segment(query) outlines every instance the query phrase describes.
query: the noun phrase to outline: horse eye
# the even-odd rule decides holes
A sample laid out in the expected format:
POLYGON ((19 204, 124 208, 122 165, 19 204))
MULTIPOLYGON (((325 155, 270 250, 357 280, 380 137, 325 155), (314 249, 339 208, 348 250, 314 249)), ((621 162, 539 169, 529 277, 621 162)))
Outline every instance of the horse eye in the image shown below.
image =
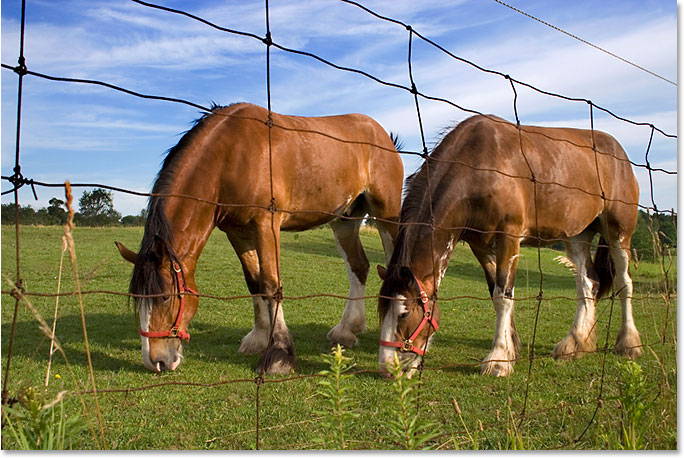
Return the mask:
POLYGON ((400 319, 404 319, 408 317, 409 316, 409 312, 407 311, 402 313, 399 316, 400 319))
POLYGON ((170 296, 164 296, 161 298, 163 303, 165 303, 165 304, 169 302, 170 298, 170 296))

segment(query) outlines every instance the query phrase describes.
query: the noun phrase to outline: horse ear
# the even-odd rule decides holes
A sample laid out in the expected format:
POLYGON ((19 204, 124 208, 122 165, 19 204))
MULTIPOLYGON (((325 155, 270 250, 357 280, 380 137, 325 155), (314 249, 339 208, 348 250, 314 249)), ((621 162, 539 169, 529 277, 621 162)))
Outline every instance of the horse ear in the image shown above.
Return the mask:
POLYGON ((377 265, 377 269, 380 279, 384 281, 386 279, 387 275, 387 270, 384 266, 380 265, 377 265))
POLYGON ((413 273, 409 267, 405 266, 401 266, 399 271, 400 277, 402 280, 406 281, 408 285, 411 285, 414 280, 414 276, 413 273))
POLYGON ((122 257, 126 260, 134 264, 136 264, 135 263, 137 259, 137 254, 120 243, 115 241, 115 244, 122 257))
POLYGON ((157 258, 159 265, 165 259, 168 253, 167 246, 163 239, 155 235, 154 239, 154 243, 152 252, 157 258))

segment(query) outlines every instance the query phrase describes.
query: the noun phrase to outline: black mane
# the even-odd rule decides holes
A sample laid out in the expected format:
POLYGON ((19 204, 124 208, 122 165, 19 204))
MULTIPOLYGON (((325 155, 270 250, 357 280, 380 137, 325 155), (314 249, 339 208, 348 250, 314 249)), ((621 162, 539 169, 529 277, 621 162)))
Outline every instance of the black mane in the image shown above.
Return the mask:
POLYGON ((149 199, 144 233, 133 272, 129 288, 129 292, 133 294, 148 295, 160 294, 164 292, 166 287, 159 270, 164 254, 175 257, 173 250, 173 233, 169 222, 164 211, 166 198, 163 194, 173 194, 172 185, 177 172, 182 154, 185 150, 195 139, 200 131, 205 119, 217 110, 224 107, 212 103, 211 111, 204 114, 194 121, 192 127, 183 133, 179 142, 168 150, 155 180, 151 193, 153 194, 149 199))
MULTIPOLYGON (((425 234, 431 230, 429 226, 431 218, 428 188, 428 166, 431 178, 435 175, 433 168, 447 165, 439 162, 432 161, 428 164, 429 158, 412 174, 405 179, 404 192, 400 216, 400 227, 392 258, 390 264, 407 267, 411 265, 411 247, 425 234)), ((433 194, 433 205, 435 197, 433 194)))
MULTIPOLYGON (((392 258, 390 264, 399 267, 410 267, 413 247, 424 237, 429 237, 432 214, 440 198, 440 187, 444 185, 444 179, 449 172, 451 166, 446 157, 453 153, 451 145, 457 138, 466 120, 453 127, 446 127, 440 131, 434 143, 435 145, 427 158, 416 171, 405 179, 403 197, 400 218, 400 227, 392 258), (431 212, 431 206, 432 202, 433 211, 431 212)), ((436 220, 433 224, 439 224, 436 220)), ((391 273, 393 269, 388 269, 391 273)))

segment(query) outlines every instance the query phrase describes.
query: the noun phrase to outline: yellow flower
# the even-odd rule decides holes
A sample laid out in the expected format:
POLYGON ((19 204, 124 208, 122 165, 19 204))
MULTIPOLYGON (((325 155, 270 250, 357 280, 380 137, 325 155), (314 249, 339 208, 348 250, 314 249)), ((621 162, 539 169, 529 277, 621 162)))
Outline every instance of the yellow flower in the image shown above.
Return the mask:
POLYGON ((61 377, 60 374, 55 374, 55 378, 58 379, 62 378, 61 377))

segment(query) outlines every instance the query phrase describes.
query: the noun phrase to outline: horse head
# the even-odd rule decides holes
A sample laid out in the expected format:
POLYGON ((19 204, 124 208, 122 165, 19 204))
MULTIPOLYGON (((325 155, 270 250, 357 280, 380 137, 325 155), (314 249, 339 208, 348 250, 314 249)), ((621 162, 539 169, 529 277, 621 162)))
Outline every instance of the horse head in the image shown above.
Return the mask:
POLYGON ((139 255, 116 241, 115 243, 122 257, 135 265, 129 291, 134 294, 140 320, 139 331, 141 337, 141 344, 143 363, 147 369, 157 372, 176 369, 180 364, 182 356, 182 341, 190 338, 187 328, 197 309, 198 299, 196 291, 186 283, 186 277, 181 263, 170 251, 162 240, 156 239, 150 249, 143 248, 139 255))
POLYGON ((396 354, 400 362, 404 372, 408 372, 409 378, 421 362, 423 356, 429 345, 431 337, 438 328, 440 317, 439 309, 435 301, 428 296, 422 283, 414 274, 409 267, 390 265, 387 269, 378 265, 378 274, 383 281, 378 304, 378 312, 381 330, 380 337, 379 364, 382 375, 389 378, 388 365, 392 363, 396 354))

